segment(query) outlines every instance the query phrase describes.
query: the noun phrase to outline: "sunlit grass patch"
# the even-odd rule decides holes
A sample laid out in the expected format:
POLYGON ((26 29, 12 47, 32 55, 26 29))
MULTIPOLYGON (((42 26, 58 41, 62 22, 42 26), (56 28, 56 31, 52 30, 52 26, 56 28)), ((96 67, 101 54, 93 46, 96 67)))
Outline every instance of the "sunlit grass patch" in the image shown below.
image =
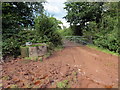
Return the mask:
POLYGON ((97 50, 110 54, 117 56, 119 56, 119 53, 117 53, 107 50, 109 49, 105 49, 92 45, 86 45, 91 48, 95 48, 97 50))
POLYGON ((64 80, 62 81, 57 83, 57 88, 70 88, 69 83, 68 85, 69 81, 68 80, 64 80))
POLYGON ((3 75, 2 80, 9 80, 11 78, 8 76, 4 76, 3 75))
POLYGON ((41 61, 42 62, 43 61, 43 57, 26 57, 23 59, 28 60, 37 61, 41 61))

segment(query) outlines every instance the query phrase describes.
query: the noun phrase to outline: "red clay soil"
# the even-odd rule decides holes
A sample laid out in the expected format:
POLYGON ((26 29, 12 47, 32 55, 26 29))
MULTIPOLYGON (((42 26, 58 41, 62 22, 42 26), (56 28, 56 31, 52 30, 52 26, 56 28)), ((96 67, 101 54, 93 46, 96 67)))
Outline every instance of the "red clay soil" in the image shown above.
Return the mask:
POLYGON ((89 48, 86 46, 76 46, 72 47, 65 47, 63 50, 52 53, 54 54, 48 58, 43 60, 43 62, 37 61, 35 63, 35 61, 20 59, 19 58, 15 60, 10 61, 3 64, 3 77, 2 75, 3 81, 3 87, 6 88, 14 87, 15 86, 19 88, 55 88, 59 87, 59 83, 63 81, 67 80, 67 84, 63 87, 78 88, 118 88, 118 57, 113 55, 108 54, 98 51, 94 49, 89 48))

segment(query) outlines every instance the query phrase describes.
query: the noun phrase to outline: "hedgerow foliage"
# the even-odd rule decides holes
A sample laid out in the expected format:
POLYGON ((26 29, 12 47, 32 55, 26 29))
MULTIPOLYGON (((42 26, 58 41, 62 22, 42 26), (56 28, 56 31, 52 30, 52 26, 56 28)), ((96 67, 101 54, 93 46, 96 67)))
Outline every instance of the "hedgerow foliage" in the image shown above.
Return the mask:
POLYGON ((105 28, 104 25, 101 25, 100 32, 96 33, 93 38, 94 44, 100 47, 105 48, 111 51, 116 52, 118 53, 120 49, 119 46, 118 30, 118 26, 117 23, 118 25, 118 20, 114 18, 107 18, 109 17, 106 18, 107 22, 107 24, 108 24, 105 28))
POLYGON ((6 55, 12 55, 16 56, 20 55, 20 47, 21 45, 25 45, 26 42, 39 43, 45 43, 50 44, 50 48, 53 47, 57 47, 55 46, 61 45, 61 38, 60 36, 56 31, 59 27, 58 23, 56 23, 57 21, 55 18, 47 16, 43 14, 42 16, 37 16, 39 17, 35 18, 35 29, 33 30, 22 30, 17 34, 12 35, 11 37, 4 40, 3 43, 3 53, 4 57, 6 55))

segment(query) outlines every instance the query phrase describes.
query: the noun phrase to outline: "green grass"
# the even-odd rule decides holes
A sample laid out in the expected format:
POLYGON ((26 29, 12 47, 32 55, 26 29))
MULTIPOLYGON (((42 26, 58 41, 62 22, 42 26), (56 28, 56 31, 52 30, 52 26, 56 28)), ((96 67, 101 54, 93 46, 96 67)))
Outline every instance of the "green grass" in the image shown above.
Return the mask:
POLYGON ((26 57, 23 59, 28 60, 35 60, 39 57, 26 57))
POLYGON ((34 47, 43 46, 47 46, 47 44, 42 43, 44 44, 39 44, 26 46, 21 46, 21 48, 25 48, 34 47))
POLYGON ((93 45, 87 45, 88 47, 93 48, 100 51, 110 54, 117 56, 119 56, 119 53, 117 53, 110 51, 106 49, 101 48, 93 45))
POLYGON ((67 80, 62 81, 57 83, 57 88, 70 88, 70 86, 68 84, 69 81, 67 80))
POLYGON ((49 52, 48 52, 43 56, 46 58, 50 57, 52 54, 49 52))
POLYGON ((60 45, 60 46, 55 47, 54 50, 55 51, 61 51, 64 47, 60 45))
POLYGON ((26 57, 23 59, 27 60, 40 61, 41 61, 42 63, 43 59, 42 57, 26 57))

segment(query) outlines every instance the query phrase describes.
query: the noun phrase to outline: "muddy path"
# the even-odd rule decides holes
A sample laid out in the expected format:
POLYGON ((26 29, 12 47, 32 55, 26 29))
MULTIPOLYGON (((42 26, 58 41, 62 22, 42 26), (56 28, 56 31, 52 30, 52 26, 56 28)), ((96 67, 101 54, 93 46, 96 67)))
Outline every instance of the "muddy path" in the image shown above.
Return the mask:
MULTIPOLYGON (((74 45, 71 47, 66 44, 64 49, 60 51, 54 52, 53 55, 48 58, 43 60, 43 62, 37 61, 38 62, 27 60, 27 61, 23 59, 18 58, 18 59, 7 62, 3 64, 3 77, 2 75, 3 83, 3 87, 6 88, 14 87, 25 88, 53 88, 60 87, 79 88, 118 88, 118 57, 113 55, 108 54, 98 51, 94 49, 89 48, 86 46, 80 46, 74 45), (66 83, 62 82, 64 81, 66 81, 66 83)), ((66 42, 70 44, 68 45, 73 44, 70 42, 66 42)))

